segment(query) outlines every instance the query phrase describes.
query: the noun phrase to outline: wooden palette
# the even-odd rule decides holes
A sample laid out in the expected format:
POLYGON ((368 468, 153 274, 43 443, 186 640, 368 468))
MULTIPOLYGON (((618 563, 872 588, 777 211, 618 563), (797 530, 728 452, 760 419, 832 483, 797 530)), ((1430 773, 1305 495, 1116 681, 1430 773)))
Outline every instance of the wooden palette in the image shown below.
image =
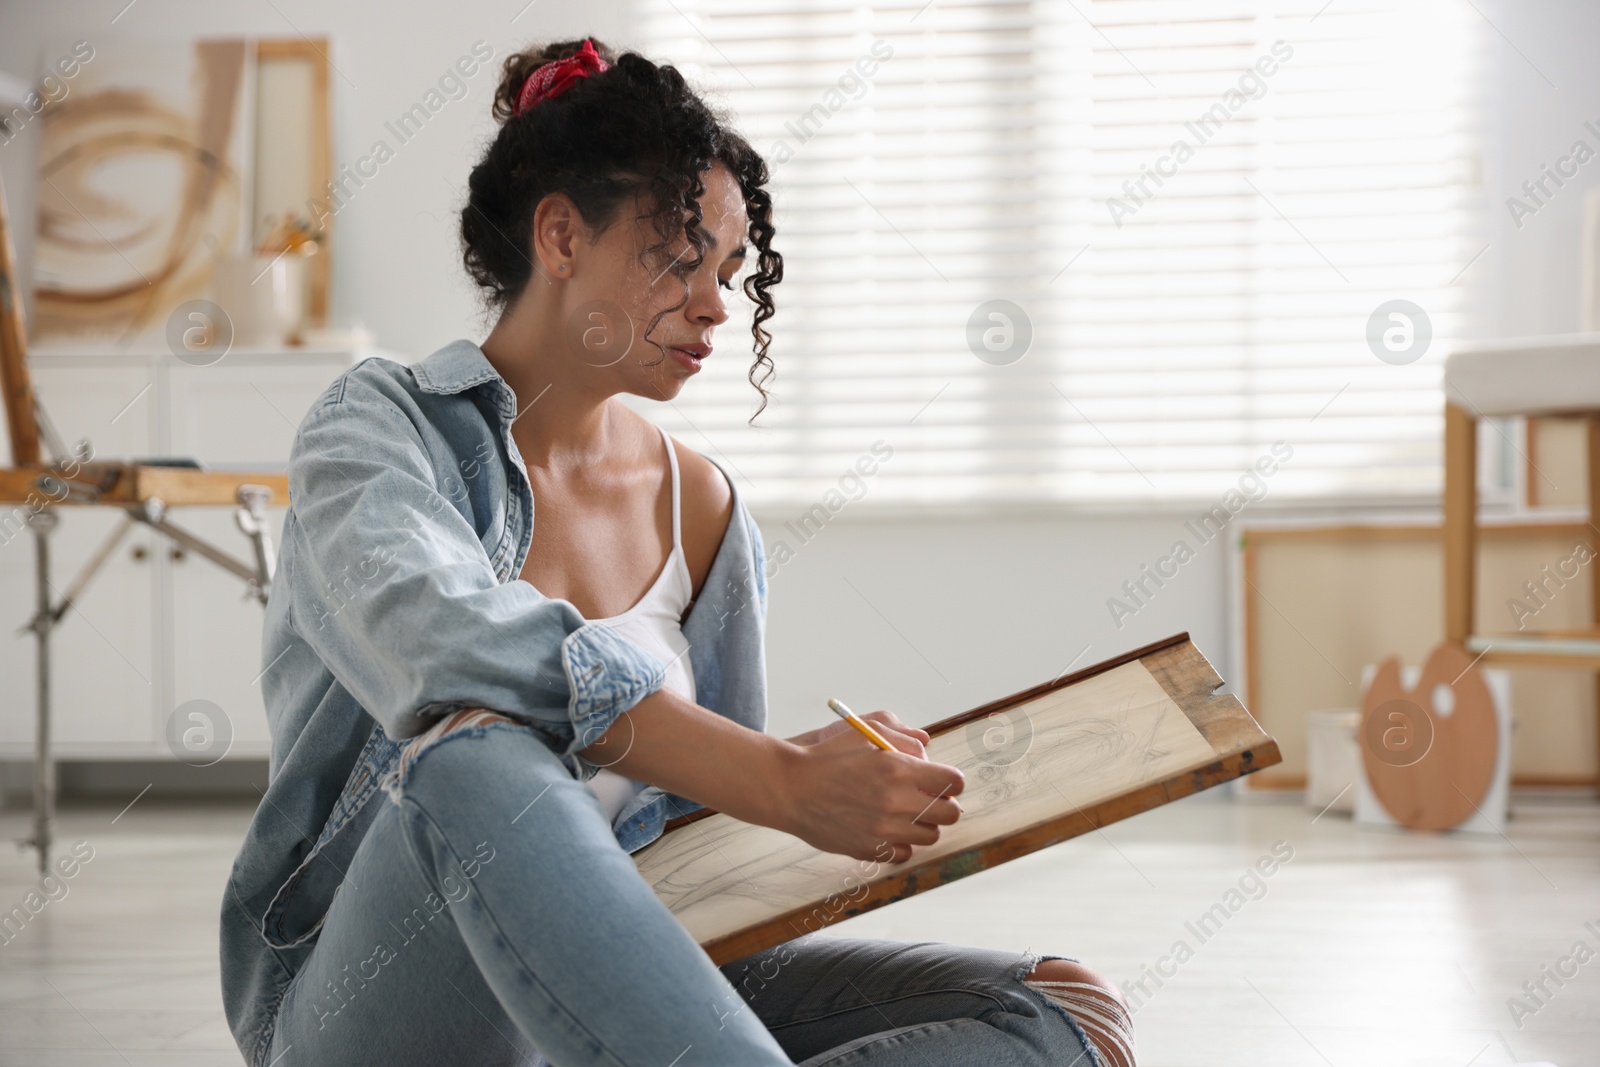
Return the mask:
POLYGON ((933 724, 928 758, 960 767, 966 777, 962 819, 898 867, 821 852, 789 834, 704 810, 670 822, 662 838, 634 854, 638 868, 657 894, 719 965, 834 923, 940 886, 1281 761, 1277 748, 1235 698, 1214 692, 1223 682, 1184 633, 933 724))
POLYGON ((1457 646, 1446 642, 1432 650, 1413 689, 1403 686, 1398 656, 1381 662, 1364 697, 1361 733, 1363 765, 1374 795, 1399 825, 1418 830, 1445 830, 1461 825, 1478 811, 1492 784, 1499 754, 1499 732, 1492 695, 1472 656, 1457 646))

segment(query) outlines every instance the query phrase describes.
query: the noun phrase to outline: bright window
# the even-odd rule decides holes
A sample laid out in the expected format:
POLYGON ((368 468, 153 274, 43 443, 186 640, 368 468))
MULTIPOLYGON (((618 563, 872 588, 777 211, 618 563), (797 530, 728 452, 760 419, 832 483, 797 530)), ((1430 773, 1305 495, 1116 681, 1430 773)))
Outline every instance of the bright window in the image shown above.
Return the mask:
POLYGON ((879 461, 863 492, 878 504, 1214 500, 1281 440, 1272 492, 1322 500, 1418 498, 1440 485, 1441 359, 1461 328, 1460 279, 1486 242, 1474 234, 1476 84, 1482 19, 1459 0, 1313 0, 1134 0, 808 5, 702 0, 643 0, 640 48, 678 66, 734 119, 772 166, 786 278, 776 291, 774 401, 751 429, 747 313, 720 328, 718 352, 674 404, 650 412, 694 446, 732 465, 752 503, 813 502, 864 455, 879 461))

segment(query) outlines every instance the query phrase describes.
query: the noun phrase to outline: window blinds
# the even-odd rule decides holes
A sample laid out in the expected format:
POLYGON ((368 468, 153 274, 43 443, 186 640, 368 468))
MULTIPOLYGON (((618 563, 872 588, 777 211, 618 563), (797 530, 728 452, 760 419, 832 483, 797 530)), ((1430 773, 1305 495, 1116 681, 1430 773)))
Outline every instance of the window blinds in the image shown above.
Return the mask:
POLYGON ((751 429, 747 303, 741 296, 707 366, 670 405, 647 407, 674 434, 730 466, 752 504, 807 504, 830 492, 891 504, 1094 503, 1218 500, 1253 469, 1262 494, 1322 500, 1417 498, 1440 485, 1441 359, 1461 327, 1460 279, 1484 244, 1473 232, 1479 17, 1464 2, 1401 0, 1271 3, 1260 0, 943 0, 925 5, 642 0, 641 50, 684 71, 770 161, 786 280, 775 290, 773 401, 751 429))

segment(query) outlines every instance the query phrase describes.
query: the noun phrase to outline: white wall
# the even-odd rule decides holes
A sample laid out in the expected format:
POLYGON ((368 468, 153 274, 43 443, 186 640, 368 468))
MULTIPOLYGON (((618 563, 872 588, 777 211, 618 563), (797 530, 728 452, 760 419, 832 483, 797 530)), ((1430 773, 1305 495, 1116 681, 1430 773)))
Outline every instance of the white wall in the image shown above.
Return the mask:
POLYGON ((1183 629, 1224 673, 1227 642, 1223 597, 1227 550, 1221 538, 1201 548, 1137 615, 1116 626, 1104 603, 1124 580, 1133 579, 1183 535, 1181 518, 907 518, 854 521, 844 512, 802 546, 784 527, 795 515, 759 515, 765 539, 784 536, 797 553, 770 581, 769 670, 773 732, 790 733, 830 720, 825 701, 834 695, 859 712, 886 707, 907 720, 924 724, 1051 678, 1073 664, 1080 668, 1183 629))
POLYGON ((1580 226, 1585 193, 1600 186, 1600 159, 1592 160, 1518 227, 1507 208, 1508 197, 1526 198, 1521 184, 1540 176, 1542 164, 1553 168, 1579 138, 1600 152, 1600 137, 1585 128, 1586 120, 1600 130, 1600 64, 1594 63, 1593 44, 1600 39, 1600 5, 1588 0, 1480 0, 1479 6, 1494 25, 1487 33, 1489 77, 1481 90, 1486 109, 1482 199, 1488 252, 1461 279, 1482 306, 1484 336, 1507 337, 1578 331, 1579 327, 1580 226))
MULTIPOLYGON (((1210 544, 1124 629, 1113 626, 1104 599, 1172 544, 1182 520, 1169 515, 1130 514, 1120 517, 944 517, 880 519, 841 515, 773 578, 769 650, 775 730, 799 729, 825 721, 828 694, 861 708, 888 707, 915 721, 928 721, 1051 676, 1088 645, 1079 665, 1185 628, 1225 674, 1230 665, 1225 547, 1210 544)), ((351 162, 459 56, 481 38, 500 56, 529 40, 594 33, 619 46, 632 45, 627 2, 571 4, 505 2, 396 5, 275 0, 275 4, 220 4, 198 0, 140 0, 110 25, 127 0, 77 4, 0 0, 0 70, 29 76, 47 43, 84 38, 328 34, 335 39, 336 161, 351 162)), ((1600 183, 1600 162, 1592 163, 1519 232, 1510 225, 1504 199, 1583 134, 1583 119, 1600 119, 1600 68, 1586 52, 1600 36, 1600 6, 1583 0, 1479 1, 1480 8, 1528 60, 1489 30, 1490 75, 1482 91, 1492 110, 1485 131, 1481 195, 1488 252, 1461 279, 1484 311, 1482 330, 1490 336, 1576 330, 1579 219, 1583 188, 1600 183)), ((487 113, 493 73, 486 70, 363 188, 338 217, 336 314, 363 318, 385 347, 420 357, 455 336, 482 336, 475 300, 460 270, 456 234, 457 192, 492 125, 487 113)), ((0 148, 0 165, 15 220, 31 220, 37 129, 0 148)), ((760 515, 770 542, 789 514, 760 515)), ((30 223, 18 234, 24 272, 31 258, 30 223)))

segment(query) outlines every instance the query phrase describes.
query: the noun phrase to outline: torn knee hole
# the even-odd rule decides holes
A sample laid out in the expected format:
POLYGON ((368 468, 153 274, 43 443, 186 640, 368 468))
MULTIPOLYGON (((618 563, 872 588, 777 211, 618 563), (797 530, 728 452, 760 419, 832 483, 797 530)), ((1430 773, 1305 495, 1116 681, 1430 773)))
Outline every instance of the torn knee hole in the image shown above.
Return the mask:
POLYGON ((1088 968, 1070 961, 1056 959, 1040 963, 1023 979, 1024 983, 1061 1009, 1079 1024, 1108 1067, 1134 1067, 1134 1043, 1130 1010, 1124 997, 1115 985, 1088 968))

